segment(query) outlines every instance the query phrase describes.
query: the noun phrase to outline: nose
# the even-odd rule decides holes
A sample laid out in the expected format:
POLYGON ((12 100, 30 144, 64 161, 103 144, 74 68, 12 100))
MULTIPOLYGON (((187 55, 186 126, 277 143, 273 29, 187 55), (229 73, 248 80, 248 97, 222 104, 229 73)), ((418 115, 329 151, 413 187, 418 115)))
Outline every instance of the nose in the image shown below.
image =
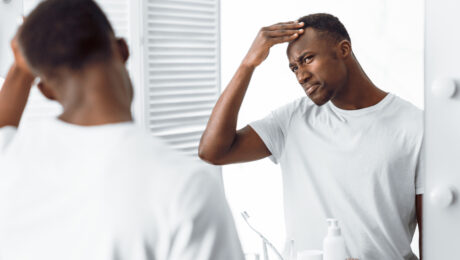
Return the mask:
POLYGON ((310 72, 307 70, 302 68, 298 68, 297 74, 296 75, 298 82, 302 85, 306 83, 310 80, 312 76, 310 72))

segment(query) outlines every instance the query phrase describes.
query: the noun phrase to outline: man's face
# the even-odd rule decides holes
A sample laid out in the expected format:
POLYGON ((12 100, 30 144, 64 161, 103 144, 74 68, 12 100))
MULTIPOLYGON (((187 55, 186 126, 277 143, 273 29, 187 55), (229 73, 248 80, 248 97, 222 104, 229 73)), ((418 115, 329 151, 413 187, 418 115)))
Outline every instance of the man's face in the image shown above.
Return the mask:
POLYGON ((338 44, 335 43, 326 36, 312 28, 306 28, 304 33, 296 40, 290 43, 287 50, 290 68, 295 74, 299 83, 312 101, 319 106, 323 105, 336 96, 336 95, 343 87, 347 80, 347 69, 343 58, 338 57, 339 51, 338 44))

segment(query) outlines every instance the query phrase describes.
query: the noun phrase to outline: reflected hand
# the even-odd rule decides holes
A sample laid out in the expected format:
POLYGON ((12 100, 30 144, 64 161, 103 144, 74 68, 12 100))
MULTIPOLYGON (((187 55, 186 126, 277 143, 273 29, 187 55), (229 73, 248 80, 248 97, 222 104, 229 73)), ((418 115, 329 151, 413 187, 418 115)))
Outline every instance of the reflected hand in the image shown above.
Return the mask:
POLYGON ((259 32, 243 62, 245 64, 250 66, 255 67, 261 64, 268 56, 270 48, 274 45, 294 40, 305 31, 302 28, 304 24, 296 21, 288 22, 280 23, 266 27, 263 27, 259 32))
MULTIPOLYGON (((16 34, 11 42, 11 46, 14 56, 15 62, 15 66, 19 69, 20 69, 22 73, 24 73, 30 77, 33 78, 35 77, 26 61, 25 57, 20 49, 18 41, 18 34, 17 32, 16 34)), ((22 30, 20 28, 18 31, 19 33, 19 30, 22 30)))

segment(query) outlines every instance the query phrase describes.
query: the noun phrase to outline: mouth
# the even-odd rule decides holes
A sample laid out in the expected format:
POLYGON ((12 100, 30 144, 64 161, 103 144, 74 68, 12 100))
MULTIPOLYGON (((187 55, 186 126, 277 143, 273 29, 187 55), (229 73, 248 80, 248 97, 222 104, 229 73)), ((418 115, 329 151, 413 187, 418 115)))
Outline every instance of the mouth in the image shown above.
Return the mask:
POLYGON ((314 84, 305 86, 304 89, 307 95, 309 96, 321 86, 320 83, 316 83, 314 84))

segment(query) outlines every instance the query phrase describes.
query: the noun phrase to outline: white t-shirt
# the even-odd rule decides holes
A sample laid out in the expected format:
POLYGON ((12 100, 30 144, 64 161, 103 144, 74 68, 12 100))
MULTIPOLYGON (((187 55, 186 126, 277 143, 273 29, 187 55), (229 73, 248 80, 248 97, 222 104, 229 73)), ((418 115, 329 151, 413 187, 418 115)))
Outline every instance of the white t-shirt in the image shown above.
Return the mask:
POLYGON ((192 260, 243 259, 241 247, 222 187, 217 177, 212 175, 200 163, 176 154, 159 141, 130 123, 123 123, 89 127, 75 126, 53 119, 34 129, 19 129, 7 127, 0 130, 0 260, 42 259, 51 260, 73 259, 77 260, 192 260))
POLYGON ((321 249, 323 240, 327 232, 326 218, 338 218, 350 257, 366 260, 408 260, 417 259, 411 250, 410 245, 416 225, 415 196, 423 193, 423 179, 421 170, 420 158, 423 135, 423 115, 421 110, 392 94, 388 94, 384 99, 374 106, 356 110, 344 110, 335 106, 330 102, 322 106, 315 105, 307 96, 274 111, 264 119, 251 123, 250 126, 256 131, 272 154, 271 158, 275 163, 280 161, 283 177, 285 219, 288 239, 294 239, 298 250, 309 249, 321 249))

